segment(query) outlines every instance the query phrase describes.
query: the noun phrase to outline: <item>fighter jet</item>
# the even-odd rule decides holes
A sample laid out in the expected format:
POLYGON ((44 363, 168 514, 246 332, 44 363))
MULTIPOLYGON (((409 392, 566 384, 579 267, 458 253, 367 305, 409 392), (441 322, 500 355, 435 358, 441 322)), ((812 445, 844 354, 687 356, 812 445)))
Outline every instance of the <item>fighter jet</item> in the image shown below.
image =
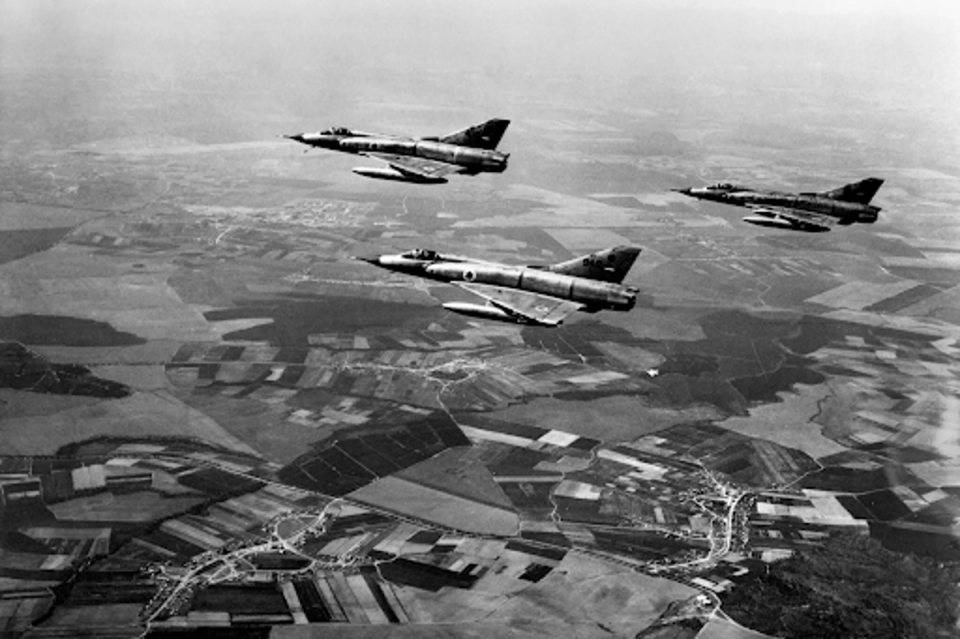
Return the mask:
POLYGON ((472 175, 482 172, 504 172, 509 155, 495 150, 509 124, 509 120, 492 119, 485 122, 441 137, 407 138, 356 131, 338 127, 315 133, 303 133, 283 136, 309 146, 368 156, 385 162, 388 167, 356 167, 353 172, 366 177, 424 183, 445 183, 447 175, 457 173, 472 175))
POLYGON ((557 326, 574 311, 596 312, 602 310, 630 311, 635 305, 638 289, 621 284, 642 249, 636 247, 620 246, 552 265, 517 266, 485 261, 423 249, 417 249, 397 255, 383 255, 371 258, 357 258, 383 268, 429 279, 451 283, 485 300, 484 304, 464 302, 449 302, 442 305, 445 309, 465 315, 514 323, 551 327, 557 326))
POLYGON ((873 224, 877 219, 880 208, 868 204, 885 180, 872 177, 825 192, 809 192, 796 194, 774 191, 760 191, 727 183, 721 183, 701 188, 674 189, 674 191, 699 199, 746 207, 755 215, 742 218, 745 222, 762 226, 809 232, 825 232, 835 225, 843 226, 858 223, 873 224))

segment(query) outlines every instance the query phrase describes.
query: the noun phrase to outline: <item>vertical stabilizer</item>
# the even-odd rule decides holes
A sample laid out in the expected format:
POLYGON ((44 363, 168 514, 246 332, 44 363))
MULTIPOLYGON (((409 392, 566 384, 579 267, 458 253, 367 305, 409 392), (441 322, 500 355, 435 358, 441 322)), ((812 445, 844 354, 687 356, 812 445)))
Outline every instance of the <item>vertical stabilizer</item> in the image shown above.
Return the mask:
POLYGON ((488 150, 495 150, 511 121, 502 119, 492 119, 483 123, 475 125, 439 138, 440 142, 488 150))
POLYGON ((837 200, 862 204, 866 205, 870 202, 885 180, 871 177, 855 183, 850 184, 822 193, 825 196, 837 200))
POLYGON ((553 272, 605 282, 621 283, 626 276, 641 251, 639 247, 619 246, 557 264, 546 268, 553 272))

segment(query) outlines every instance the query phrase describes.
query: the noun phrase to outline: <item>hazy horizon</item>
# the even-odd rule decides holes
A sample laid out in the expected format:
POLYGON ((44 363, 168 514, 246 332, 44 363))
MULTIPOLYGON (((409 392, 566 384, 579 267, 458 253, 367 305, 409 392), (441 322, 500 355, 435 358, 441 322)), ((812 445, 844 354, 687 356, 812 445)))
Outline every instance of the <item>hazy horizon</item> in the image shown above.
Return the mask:
MULTIPOLYGON (((957 14, 947 3, 808 2, 799 10, 753 1, 717 5, 707 2, 501 3, 417 1, 340 3, 284 2, 131 2, 92 0, 74 3, 46 1, 6 2, 0 12, 0 79, 3 91, 2 133, 10 141, 66 137, 77 142, 141 135, 172 135, 209 143, 261 139, 278 133, 339 124, 363 127, 412 126, 412 133, 431 133, 484 116, 510 117, 519 123, 537 109, 591 108, 621 112, 683 110, 707 119, 734 114, 746 124, 765 120, 795 98, 815 107, 859 108, 874 111, 915 109, 919 134, 957 143, 957 130, 941 131, 939 120, 960 103, 960 50, 957 14), (747 103, 729 104, 724 93, 750 91, 747 103)), ((960 168, 955 153, 945 160, 960 168)))

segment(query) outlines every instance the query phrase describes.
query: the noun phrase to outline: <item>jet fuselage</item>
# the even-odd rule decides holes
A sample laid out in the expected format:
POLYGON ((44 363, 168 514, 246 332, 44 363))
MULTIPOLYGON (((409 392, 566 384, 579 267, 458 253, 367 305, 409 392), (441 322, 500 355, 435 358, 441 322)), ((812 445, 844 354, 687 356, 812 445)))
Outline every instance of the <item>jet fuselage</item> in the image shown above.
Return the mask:
POLYGON ((880 208, 871 205, 834 199, 818 194, 794 194, 772 191, 758 191, 742 188, 735 188, 728 190, 718 189, 714 187, 705 187, 678 190, 682 193, 700 199, 738 206, 755 208, 767 206, 788 208, 824 214, 839 218, 842 223, 872 223, 876 222, 880 208))
POLYGON ((507 167, 508 155, 494 150, 481 149, 431 140, 394 138, 386 136, 360 135, 340 135, 324 132, 320 133, 306 133, 287 137, 311 146, 353 154, 367 154, 376 153, 409 156, 459 165, 471 172, 503 172, 507 167))
POLYGON ((428 259, 415 258, 412 253, 397 255, 386 255, 365 260, 370 263, 387 269, 449 283, 462 282, 472 284, 483 284, 525 291, 580 303, 590 312, 607 309, 611 310, 628 311, 635 307, 637 290, 626 286, 553 272, 546 269, 506 265, 431 252, 428 259))

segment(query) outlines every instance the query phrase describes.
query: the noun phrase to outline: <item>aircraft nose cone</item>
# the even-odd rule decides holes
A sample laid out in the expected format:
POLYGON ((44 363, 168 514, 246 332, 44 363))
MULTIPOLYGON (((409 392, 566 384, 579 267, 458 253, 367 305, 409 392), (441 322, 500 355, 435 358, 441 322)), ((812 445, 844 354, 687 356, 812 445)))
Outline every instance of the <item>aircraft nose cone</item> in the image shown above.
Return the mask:
POLYGON ((353 259, 366 262, 370 264, 376 265, 380 265, 380 256, 367 257, 363 256, 354 256, 353 259))
POLYGON ((679 188, 671 189, 671 191, 680 193, 686 195, 691 195, 692 189, 688 187, 689 188, 679 188))
POLYGON ((284 135, 281 137, 299 142, 304 143, 304 138, 302 132, 297 134, 284 135))

